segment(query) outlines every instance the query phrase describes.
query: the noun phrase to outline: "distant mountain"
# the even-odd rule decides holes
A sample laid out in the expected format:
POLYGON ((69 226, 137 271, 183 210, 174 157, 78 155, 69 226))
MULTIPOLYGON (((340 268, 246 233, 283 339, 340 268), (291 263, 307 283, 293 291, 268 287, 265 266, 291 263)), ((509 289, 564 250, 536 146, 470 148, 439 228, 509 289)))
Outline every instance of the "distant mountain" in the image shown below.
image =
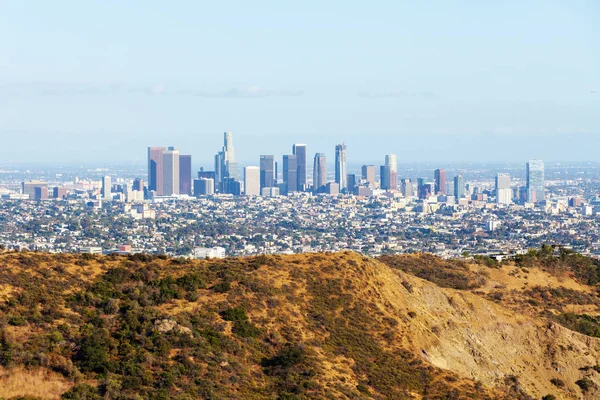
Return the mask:
POLYGON ((135 399, 516 399, 598 398, 600 394, 600 339, 599 296, 594 286, 598 271, 596 261, 569 253, 554 255, 554 249, 546 249, 503 264, 484 258, 465 261, 447 261, 427 254, 392 256, 373 259, 349 252, 204 260, 200 261, 143 255, 111 256, 32 253, 0 253, 0 398, 135 399))

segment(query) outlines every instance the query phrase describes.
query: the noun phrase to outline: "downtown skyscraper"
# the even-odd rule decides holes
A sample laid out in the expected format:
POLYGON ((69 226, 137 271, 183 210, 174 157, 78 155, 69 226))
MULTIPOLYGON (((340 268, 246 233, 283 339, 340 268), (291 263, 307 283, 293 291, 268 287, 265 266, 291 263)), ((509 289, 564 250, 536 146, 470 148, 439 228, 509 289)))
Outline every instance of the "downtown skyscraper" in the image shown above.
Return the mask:
POLYGON ((385 165, 381 169, 380 173, 381 187, 383 189, 388 189, 393 190, 397 189, 397 156, 393 154, 389 154, 385 156, 385 165))
POLYGON ((306 144, 293 144, 293 153, 296 157, 297 163, 297 168, 298 190, 302 191, 306 189, 307 185, 307 148, 306 144))
POLYGON ((284 189, 281 193, 286 195, 292 192, 298 192, 297 165, 297 157, 294 155, 283 155, 283 175, 284 189))
POLYGON ((162 182, 163 170, 162 166, 163 164, 163 152, 167 149, 164 147, 148 147, 148 191, 155 191, 158 195, 162 195, 163 187, 163 180, 162 182))
POLYGON ((434 172, 434 176, 435 186, 434 190, 436 195, 445 195, 446 193, 447 182, 446 179, 446 171, 443 169, 436 169, 434 172))
POLYGON ((376 169, 374 165, 363 165, 361 169, 361 176, 362 180, 366 181, 371 188, 375 188, 376 176, 376 169))
POLYGON ((316 153, 314 158, 313 173, 313 192, 317 193, 323 191, 325 186, 327 182, 327 172, 326 157, 324 153, 316 153))
POLYGON ((275 166, 274 157, 273 155, 260 155, 260 188, 262 189, 276 186, 275 166))
POLYGON ((531 160, 526 164, 527 194, 527 202, 532 203, 540 202, 545 200, 544 166, 543 160, 531 160))
POLYGON ((233 142, 232 132, 224 132, 224 145, 221 151, 215 155, 215 167, 216 181, 219 183, 223 183, 228 177, 238 181, 238 167, 236 162, 235 153, 233 142))
POLYGON ((512 190, 510 186, 510 175, 506 173, 498 173, 495 178, 495 182, 496 202, 499 204, 512 204, 512 190))
POLYGON ((170 147, 163 152, 162 171, 162 182, 163 184, 162 195, 171 196, 169 195, 179 194, 180 184, 180 156, 179 151, 173 147, 170 147))
POLYGON ((261 190, 260 185, 260 168, 257 166, 245 166, 244 169, 244 191, 245 195, 260 195, 261 190))
POLYGON ((179 194, 192 195, 192 155, 179 155, 179 194))
POLYGON ((465 182, 464 176, 465 175, 461 174, 459 175, 454 177, 454 195, 457 202, 461 198, 465 197, 466 193, 465 182))
POLYGON ((339 188, 340 192, 344 192, 347 188, 347 162, 346 145, 343 143, 335 146, 335 182, 339 184, 339 188))

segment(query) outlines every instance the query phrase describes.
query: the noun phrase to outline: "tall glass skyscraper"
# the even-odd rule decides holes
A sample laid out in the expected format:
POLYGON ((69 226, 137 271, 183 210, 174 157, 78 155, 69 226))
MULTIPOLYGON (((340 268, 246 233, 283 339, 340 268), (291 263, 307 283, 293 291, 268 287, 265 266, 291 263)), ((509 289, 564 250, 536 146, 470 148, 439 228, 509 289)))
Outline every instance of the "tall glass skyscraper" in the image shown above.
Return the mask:
POLYGON ((454 195, 457 202, 461 198, 465 197, 466 192, 465 187, 465 183, 464 176, 462 173, 461 175, 455 176, 454 179, 454 195))
POLYGON ((346 145, 343 143, 335 146, 335 182, 339 184, 339 188, 340 192, 347 190, 347 166, 346 145))
MULTIPOLYGON (((393 190, 397 189, 397 156, 394 154, 389 154, 385 156, 385 165, 389 167, 389 174, 387 183, 387 189, 391 189, 393 190)), ((382 181, 383 183, 383 178, 382 181)))
POLYGON ((163 152, 167 149, 164 147, 148 147, 148 191, 155 191, 158 195, 162 194, 163 187, 162 174, 162 166, 163 152))
POLYGON ((544 164, 542 160, 531 160, 526 164, 527 174, 527 202, 532 203, 540 202, 545 200, 544 171, 544 164))
POLYGON ((445 195, 446 193, 446 185, 447 187, 446 178, 446 171, 443 169, 436 169, 434 173, 435 183, 435 194, 440 195, 440 194, 445 195))
POLYGON ((274 167, 275 169, 274 156, 272 155, 260 155, 260 185, 261 189, 267 187, 275 187, 275 172, 274 167))
POLYGON ((168 196, 176 194, 179 194, 180 184, 179 185, 180 173, 179 165, 180 157, 179 151, 173 147, 169 147, 163 154, 162 166, 163 172, 162 176, 163 182, 163 187, 162 194, 168 196))
POLYGON ((304 190, 307 186, 307 148, 306 144, 293 144, 293 155, 295 155, 297 160, 297 172, 298 186, 298 190, 304 190))
POLYGON ((326 157, 324 153, 316 153, 314 158, 313 175, 313 192, 322 192, 327 182, 327 174, 326 157))
POLYGON ((298 191, 297 166, 297 157, 294 155, 283 155, 283 179, 285 186, 285 194, 298 191))
POLYGON ((179 193, 182 194, 192 195, 192 155, 179 155, 179 193))
POLYGON ((510 186, 510 175, 507 173, 498 173, 496 177, 495 182, 496 202, 499 204, 510 204, 512 201, 512 190, 510 186))

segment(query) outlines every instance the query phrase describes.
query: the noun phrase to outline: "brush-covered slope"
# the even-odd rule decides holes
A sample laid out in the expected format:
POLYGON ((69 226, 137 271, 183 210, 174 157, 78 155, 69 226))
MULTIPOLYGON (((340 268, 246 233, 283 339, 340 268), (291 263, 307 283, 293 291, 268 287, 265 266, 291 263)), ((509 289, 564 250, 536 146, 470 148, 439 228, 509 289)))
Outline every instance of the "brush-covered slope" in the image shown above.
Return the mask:
MULTIPOLYGON (((600 352, 598 339, 571 331, 552 321, 544 308, 530 304, 524 290, 500 282, 504 279, 520 279, 509 266, 491 270, 486 265, 448 263, 428 255, 406 256, 377 260, 347 253, 257 257, 199 261, 143 256, 52 255, 37 253, 7 253, 0 255, 0 397, 33 396, 38 398, 107 399, 315 399, 446 399, 537 398, 553 393, 557 398, 598 397, 597 359, 600 352), (506 290, 505 302, 498 300, 497 291, 506 290), (456 278, 467 284, 454 290, 456 278)), ((575 291, 587 294, 586 302, 592 304, 597 295, 589 287, 564 276, 575 291)), ((540 278, 558 279, 539 269, 540 278)))

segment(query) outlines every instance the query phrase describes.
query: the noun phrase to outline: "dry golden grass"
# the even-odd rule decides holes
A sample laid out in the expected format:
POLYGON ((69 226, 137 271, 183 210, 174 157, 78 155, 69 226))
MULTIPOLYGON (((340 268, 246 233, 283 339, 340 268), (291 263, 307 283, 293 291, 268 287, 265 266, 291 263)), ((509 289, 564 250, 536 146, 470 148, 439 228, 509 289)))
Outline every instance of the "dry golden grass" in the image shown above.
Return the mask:
POLYGON ((9 369, 0 369, 0 398, 9 398, 19 396, 30 396, 45 399, 60 399, 61 394, 73 387, 73 383, 64 378, 62 375, 40 368, 28 370, 20 367, 9 369))

